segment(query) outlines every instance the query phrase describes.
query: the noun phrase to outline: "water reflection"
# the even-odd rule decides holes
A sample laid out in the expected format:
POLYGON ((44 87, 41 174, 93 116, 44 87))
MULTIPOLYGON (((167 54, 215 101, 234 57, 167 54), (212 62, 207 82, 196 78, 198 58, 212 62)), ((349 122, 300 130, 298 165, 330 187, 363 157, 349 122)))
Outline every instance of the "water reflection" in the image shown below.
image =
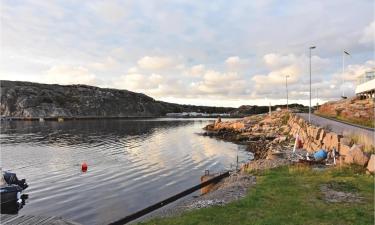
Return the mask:
POLYGON ((26 178, 29 184, 27 205, 19 213, 52 216, 61 216, 85 224, 101 224, 110 222, 170 196, 198 183, 200 177, 206 169, 217 171, 229 168, 231 164, 235 164, 237 155, 243 160, 248 160, 252 155, 236 145, 197 135, 209 121, 205 120, 116 120, 68 121, 61 123, 47 121, 43 123, 17 121, 2 123, 0 140, 2 151, 2 162, 3 169, 12 170, 21 176, 26 178), (80 166, 83 161, 88 162, 88 169, 87 173, 81 173, 80 166))

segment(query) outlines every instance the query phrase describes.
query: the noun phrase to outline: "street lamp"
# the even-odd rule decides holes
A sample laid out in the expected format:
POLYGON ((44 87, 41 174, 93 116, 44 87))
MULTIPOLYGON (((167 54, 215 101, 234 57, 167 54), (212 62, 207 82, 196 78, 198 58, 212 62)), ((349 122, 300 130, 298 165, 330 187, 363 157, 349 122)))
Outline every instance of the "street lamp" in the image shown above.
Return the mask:
POLYGON ((287 112, 288 110, 288 84, 287 80, 289 76, 290 75, 287 75, 285 76, 286 80, 286 92, 287 106, 287 112))
POLYGON ((310 75, 310 79, 309 94, 310 94, 309 97, 309 123, 311 123, 311 51, 317 47, 315 46, 310 46, 309 49, 309 67, 310 75))
POLYGON ((348 51, 345 51, 344 49, 342 59, 342 98, 345 98, 345 92, 344 94, 345 89, 344 84, 345 80, 344 82, 345 65, 345 55, 351 56, 348 51))

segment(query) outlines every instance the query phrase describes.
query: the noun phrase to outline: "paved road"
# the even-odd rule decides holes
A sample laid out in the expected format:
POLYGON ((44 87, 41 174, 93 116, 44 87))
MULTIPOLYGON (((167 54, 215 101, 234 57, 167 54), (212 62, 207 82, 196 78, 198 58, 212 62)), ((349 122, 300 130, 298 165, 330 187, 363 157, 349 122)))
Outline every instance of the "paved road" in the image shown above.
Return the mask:
MULTIPOLYGON (((329 127, 330 130, 338 134, 347 135, 355 135, 367 137, 365 138, 370 141, 375 145, 375 132, 367 129, 365 129, 347 124, 328 119, 311 114, 311 123, 317 126, 324 127, 329 127)), ((307 122, 308 120, 308 113, 298 113, 298 115, 305 119, 307 122)))

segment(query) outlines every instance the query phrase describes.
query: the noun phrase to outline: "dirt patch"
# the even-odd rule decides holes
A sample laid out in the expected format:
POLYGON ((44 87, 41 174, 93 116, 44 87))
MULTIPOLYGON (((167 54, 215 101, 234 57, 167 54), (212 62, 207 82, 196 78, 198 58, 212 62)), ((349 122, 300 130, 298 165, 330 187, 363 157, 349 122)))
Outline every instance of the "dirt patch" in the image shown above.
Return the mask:
POLYGON ((320 189, 323 194, 324 198, 325 201, 329 203, 338 203, 342 202, 351 203, 357 203, 362 202, 363 198, 363 197, 359 196, 358 193, 358 188, 353 184, 349 182, 337 182, 333 181, 323 185, 321 185, 320 189))
POLYGON ((216 185, 212 191, 206 194, 197 197, 184 199, 179 202, 172 207, 168 207, 160 210, 146 217, 145 220, 155 217, 167 217, 179 215, 184 212, 191 210, 210 207, 215 206, 222 206, 229 203, 240 199, 246 196, 248 189, 252 186, 256 184, 256 177, 245 173, 232 173, 229 177, 224 179, 216 185))

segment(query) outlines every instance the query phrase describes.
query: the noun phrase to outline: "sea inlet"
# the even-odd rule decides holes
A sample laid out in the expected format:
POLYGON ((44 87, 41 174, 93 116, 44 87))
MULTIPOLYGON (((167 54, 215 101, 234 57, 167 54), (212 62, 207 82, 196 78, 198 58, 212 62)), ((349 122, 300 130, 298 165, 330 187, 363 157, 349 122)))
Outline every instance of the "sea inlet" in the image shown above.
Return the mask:
POLYGON ((236 163, 237 155, 241 163, 252 159, 252 153, 245 151, 247 147, 199 135, 203 127, 213 121, 208 119, 134 119, 132 120, 75 120, 62 122, 50 121, 43 122, 31 121, 7 121, 1 123, 1 166, 3 170, 7 170, 17 173, 18 178, 26 178, 30 187, 24 191, 29 195, 25 205, 18 213, 22 215, 59 216, 84 224, 105 224, 117 220, 145 207, 169 197, 194 185, 199 184, 201 175, 207 170, 217 172, 233 168, 236 163), (88 165, 87 172, 81 172, 81 165, 85 161, 88 165))

